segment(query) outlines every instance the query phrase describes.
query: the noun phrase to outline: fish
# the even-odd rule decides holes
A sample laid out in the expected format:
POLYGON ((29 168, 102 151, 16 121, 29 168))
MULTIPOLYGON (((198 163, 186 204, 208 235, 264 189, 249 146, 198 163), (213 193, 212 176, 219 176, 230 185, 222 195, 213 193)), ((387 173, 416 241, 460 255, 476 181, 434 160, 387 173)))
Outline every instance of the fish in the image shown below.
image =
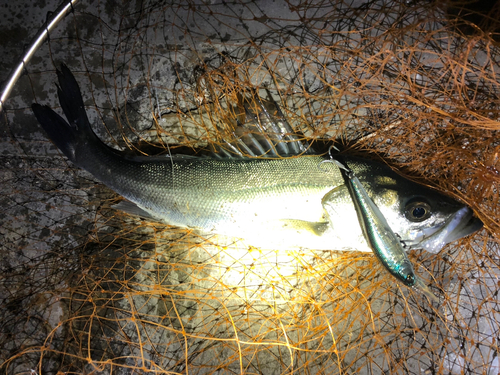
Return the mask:
MULTIPOLYGON (((410 261, 401 241, 391 228, 381 211, 373 201, 352 169, 350 169, 346 163, 342 161, 340 157, 335 158, 331 155, 331 160, 326 160, 322 163, 335 163, 340 168, 355 207, 362 230, 366 240, 376 257, 389 273, 402 283, 408 287, 419 290, 429 297, 435 303, 440 301, 419 276, 415 274, 412 263, 410 261)), ((464 209, 462 208, 453 216, 461 216, 464 209)))
MULTIPOLYGON (((227 151, 203 156, 187 155, 134 156, 108 146, 96 136, 88 119, 79 85, 70 70, 64 64, 57 70, 59 102, 66 119, 47 106, 33 103, 32 108, 34 115, 51 140, 72 163, 85 170, 125 199, 114 207, 133 215, 179 227, 193 229, 206 234, 218 234, 242 239, 248 244, 256 247, 276 249, 306 249, 352 251, 372 251, 362 232, 348 188, 339 169, 335 165, 319 167, 323 161, 329 159, 328 155, 317 153, 298 136, 291 133, 291 127, 277 109, 273 111, 259 100, 255 110, 245 106, 248 122, 238 122, 234 140, 227 141, 227 151), (252 157, 242 156, 252 152, 252 157), (256 128, 260 133, 252 135, 256 128)), ((395 233, 412 249, 423 248, 430 252, 437 252, 450 242, 479 230, 483 225, 467 206, 438 192, 404 178, 382 163, 352 156, 344 157, 378 207, 395 233)))

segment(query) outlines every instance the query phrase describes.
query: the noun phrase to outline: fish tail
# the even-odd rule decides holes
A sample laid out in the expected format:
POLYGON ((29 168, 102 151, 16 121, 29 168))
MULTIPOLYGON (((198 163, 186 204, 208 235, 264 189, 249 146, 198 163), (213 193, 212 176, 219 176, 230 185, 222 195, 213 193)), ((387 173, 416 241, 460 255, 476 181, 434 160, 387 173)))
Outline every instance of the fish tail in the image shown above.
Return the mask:
POLYGON ((66 65, 62 64, 61 70, 57 70, 59 85, 57 88, 60 105, 68 121, 64 119, 50 108, 36 103, 32 104, 32 109, 37 119, 53 143, 75 164, 81 166, 77 157, 85 155, 85 149, 91 144, 98 144, 102 143, 94 133, 90 125, 85 109, 79 86, 75 78, 66 65))
POLYGON ((423 280, 418 277, 416 277, 416 282, 414 286, 418 290, 428 297, 430 299, 435 302, 439 302, 439 299, 430 289, 423 281, 423 280))

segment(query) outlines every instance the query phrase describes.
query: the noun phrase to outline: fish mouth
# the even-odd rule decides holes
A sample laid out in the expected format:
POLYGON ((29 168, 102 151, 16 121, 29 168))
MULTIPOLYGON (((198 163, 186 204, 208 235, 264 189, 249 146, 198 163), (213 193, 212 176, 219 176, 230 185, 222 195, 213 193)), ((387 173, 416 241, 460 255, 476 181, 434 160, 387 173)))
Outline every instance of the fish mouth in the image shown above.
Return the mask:
POLYGON ((477 231, 483 227, 483 223, 480 219, 473 217, 473 213, 471 209, 467 207, 463 207, 457 211, 454 215, 450 216, 442 225, 435 227, 424 229, 419 237, 409 243, 410 247, 416 249, 422 248, 431 253, 437 253, 447 244, 473 233, 477 231))

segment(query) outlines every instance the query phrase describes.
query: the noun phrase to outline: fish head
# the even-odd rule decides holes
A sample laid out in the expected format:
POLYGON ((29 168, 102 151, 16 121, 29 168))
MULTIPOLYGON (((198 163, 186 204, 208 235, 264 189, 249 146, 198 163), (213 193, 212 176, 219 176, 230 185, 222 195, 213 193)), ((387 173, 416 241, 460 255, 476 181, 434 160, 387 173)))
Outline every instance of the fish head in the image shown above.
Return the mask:
MULTIPOLYGON (((355 158, 347 158, 348 164, 354 171, 369 195, 381 211, 392 230, 397 234, 408 249, 423 249, 432 253, 438 253, 446 244, 471 234, 482 228, 483 224, 479 219, 474 217, 471 209, 460 202, 437 191, 409 180, 398 174, 384 164, 355 158)), ((344 197, 349 195, 347 188, 345 188, 344 197)), ((352 201, 348 198, 352 206, 352 201)))
POLYGON ((482 228, 483 224, 479 219, 474 217, 471 209, 463 204, 451 198, 431 189, 408 180, 396 174, 378 175, 370 185, 374 201, 381 210, 392 230, 400 237, 402 242, 410 249, 423 249, 432 253, 436 253, 449 243, 473 233, 482 228))

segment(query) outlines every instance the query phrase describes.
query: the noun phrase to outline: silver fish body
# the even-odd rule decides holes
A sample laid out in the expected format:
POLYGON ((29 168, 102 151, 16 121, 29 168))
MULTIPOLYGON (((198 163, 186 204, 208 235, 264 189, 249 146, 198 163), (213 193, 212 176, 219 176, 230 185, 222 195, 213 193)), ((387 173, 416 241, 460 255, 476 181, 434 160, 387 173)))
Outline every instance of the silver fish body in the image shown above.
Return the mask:
MULTIPOLYGON (((319 155, 308 155, 274 159, 252 158, 216 158, 187 156, 131 157, 108 147, 93 133, 86 114, 78 85, 70 71, 64 66, 58 73, 60 87, 58 94, 67 122, 48 107, 36 104, 32 106, 35 115, 51 139, 72 162, 91 173, 99 180, 129 201, 119 206, 126 211, 174 225, 242 238, 252 245, 265 247, 371 251, 364 238, 349 193, 339 169, 335 166, 318 167, 326 157, 319 155)), ((469 214, 444 235, 442 230, 449 225, 451 217, 465 206, 449 198, 405 179, 382 164, 357 158, 347 158, 349 164, 383 213, 391 227, 405 241, 417 249, 420 243, 431 243, 426 250, 437 251, 447 243, 448 238, 456 239, 473 232, 481 227, 481 222, 471 217, 471 209, 465 208, 469 214), (415 207, 417 201, 423 201, 429 212, 425 220, 415 219, 407 206, 415 207), (438 241, 428 241, 437 234, 441 235, 438 241)))

